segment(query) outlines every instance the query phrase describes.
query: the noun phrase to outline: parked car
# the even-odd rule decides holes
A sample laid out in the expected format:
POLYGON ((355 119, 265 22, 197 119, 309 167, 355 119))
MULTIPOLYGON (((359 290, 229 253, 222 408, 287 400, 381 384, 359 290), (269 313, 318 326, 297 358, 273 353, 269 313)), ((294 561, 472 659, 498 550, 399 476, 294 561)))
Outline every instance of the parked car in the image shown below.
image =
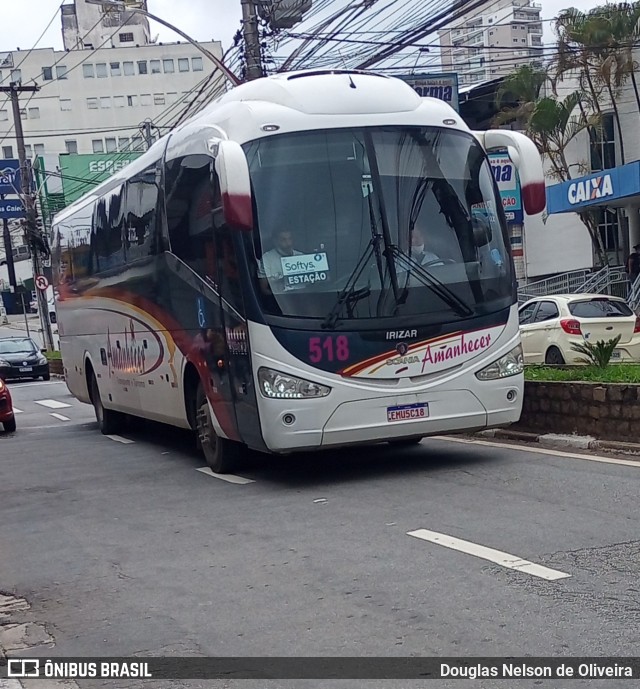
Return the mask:
MULTIPOLYGON (((48 298, 48 305, 49 319, 50 323, 55 324, 57 323, 57 317, 55 307, 55 303, 53 297, 48 298)), ((35 298, 30 301, 29 307, 31 312, 37 314, 39 310, 39 307, 37 298, 35 298)))
POLYGON ((27 337, 12 337, 8 338, 0 338, 0 379, 11 380, 42 377, 45 381, 50 379, 50 373, 49 364, 46 358, 32 339, 27 337))
POLYGON ((537 297, 526 302, 519 308, 519 320, 525 363, 574 364, 584 356, 571 349, 572 344, 610 340, 620 335, 620 339, 611 359, 613 361, 640 361, 640 321, 622 298, 597 294, 562 294, 537 297))
POLYGON ((11 395, 8 387, 1 378, 0 380, 0 422, 6 432, 14 432, 16 429, 16 422, 13 408, 11 395))

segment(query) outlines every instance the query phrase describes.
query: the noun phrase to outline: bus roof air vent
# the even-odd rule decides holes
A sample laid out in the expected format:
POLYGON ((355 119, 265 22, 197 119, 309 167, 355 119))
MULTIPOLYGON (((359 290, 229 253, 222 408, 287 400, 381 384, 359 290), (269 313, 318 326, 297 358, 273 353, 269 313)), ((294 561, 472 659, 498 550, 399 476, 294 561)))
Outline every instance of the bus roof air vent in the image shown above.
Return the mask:
POLYGON ((326 69, 322 70, 313 70, 294 73, 286 77, 288 81, 309 77, 332 75, 361 75, 372 76, 387 79, 389 78, 387 76, 379 73, 360 70, 338 69, 326 69))

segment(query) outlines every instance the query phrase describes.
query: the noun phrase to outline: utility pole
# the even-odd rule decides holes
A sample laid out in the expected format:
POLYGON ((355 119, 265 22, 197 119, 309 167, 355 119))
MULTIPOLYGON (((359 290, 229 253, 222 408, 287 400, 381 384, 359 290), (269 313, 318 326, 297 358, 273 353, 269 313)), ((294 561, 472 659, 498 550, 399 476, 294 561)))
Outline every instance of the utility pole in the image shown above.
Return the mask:
MULTIPOLYGON (((26 158, 24 135, 20 111, 19 97, 21 93, 26 92, 36 93, 39 89, 38 85, 24 86, 17 82, 11 82, 8 87, 0 87, 0 93, 8 93, 12 102, 15 131, 21 172, 21 183, 26 212, 26 226, 29 244, 32 252, 34 278, 43 274, 42 264, 40 254, 40 248, 45 245, 44 240, 37 225, 36 218, 35 198, 32 194, 31 184, 32 178, 30 167, 26 158)), ((46 290, 41 290, 36 288, 38 308, 46 346, 49 351, 54 351, 54 345, 48 307, 46 290)))
POLYGON ((152 132, 152 123, 149 119, 143 123, 141 128, 147 145, 147 150, 152 146, 154 142, 152 132))
POLYGON ((254 0, 241 0, 243 17, 243 32, 245 45, 246 77, 247 81, 253 80, 264 76, 262 66, 260 41, 258 27, 258 18, 254 0))
MULTIPOLYGON (((8 220, 4 217, 3 222, 3 243, 7 264, 9 283, 15 290, 17 285, 13 255, 12 250, 12 240, 9 228, 8 220)), ((4 195, 0 195, 0 199, 4 200, 4 195)))

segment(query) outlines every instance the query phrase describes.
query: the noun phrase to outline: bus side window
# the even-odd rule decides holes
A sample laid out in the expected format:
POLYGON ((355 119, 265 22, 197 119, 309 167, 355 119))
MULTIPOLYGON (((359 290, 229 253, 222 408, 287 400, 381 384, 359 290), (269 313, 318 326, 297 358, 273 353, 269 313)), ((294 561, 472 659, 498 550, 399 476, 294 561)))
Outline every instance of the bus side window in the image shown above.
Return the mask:
POLYGON ((91 273, 96 274, 119 269, 124 265, 125 261, 123 238, 124 212, 124 196, 122 185, 99 199, 94 209, 91 238, 91 273))
POLYGON ((133 261, 147 257, 156 253, 159 245, 157 238, 157 208, 159 192, 156 176, 156 165, 152 165, 137 175, 127 183, 125 223, 125 239, 128 261, 133 261))
POLYGON ((215 277, 215 256, 213 226, 214 209, 217 204, 215 178, 212 184, 212 158, 202 155, 191 155, 168 162, 166 170, 166 215, 171 251, 202 277, 215 277))

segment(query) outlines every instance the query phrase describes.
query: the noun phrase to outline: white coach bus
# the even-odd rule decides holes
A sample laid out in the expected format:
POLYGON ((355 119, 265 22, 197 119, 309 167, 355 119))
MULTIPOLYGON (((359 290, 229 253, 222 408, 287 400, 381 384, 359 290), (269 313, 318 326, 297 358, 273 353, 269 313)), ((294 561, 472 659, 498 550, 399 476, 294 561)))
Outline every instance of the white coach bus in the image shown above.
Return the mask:
POLYGON ((429 435, 504 426, 520 418, 523 388, 523 361, 518 327, 516 285, 504 214, 486 151, 506 149, 519 171, 526 213, 542 213, 546 202, 541 160, 531 140, 506 129, 472 133, 453 109, 439 100, 423 98, 401 80, 372 73, 339 70, 281 74, 238 86, 153 145, 146 153, 55 217, 54 251, 59 332, 68 388, 80 400, 94 405, 101 432, 112 434, 127 415, 193 429, 209 464, 215 472, 229 471, 243 447, 274 453, 324 449, 376 441, 410 445, 429 435))

